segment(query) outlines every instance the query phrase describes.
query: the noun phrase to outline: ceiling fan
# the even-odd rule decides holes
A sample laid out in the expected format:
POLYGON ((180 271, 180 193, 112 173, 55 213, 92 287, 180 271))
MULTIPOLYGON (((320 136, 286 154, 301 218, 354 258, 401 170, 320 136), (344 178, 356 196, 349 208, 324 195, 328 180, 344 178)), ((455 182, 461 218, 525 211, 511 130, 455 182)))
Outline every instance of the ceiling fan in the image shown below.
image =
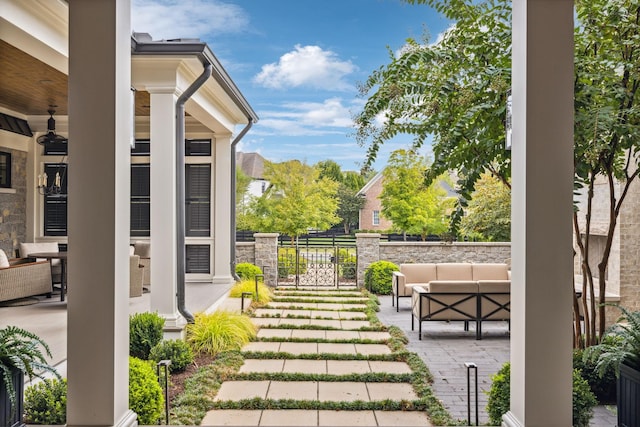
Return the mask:
POLYGON ((37 140, 38 143, 44 145, 56 143, 65 143, 69 140, 67 138, 62 136, 55 133, 55 120, 52 116, 55 114, 55 110, 49 108, 48 112, 50 116, 47 123, 47 133, 38 137, 37 140))

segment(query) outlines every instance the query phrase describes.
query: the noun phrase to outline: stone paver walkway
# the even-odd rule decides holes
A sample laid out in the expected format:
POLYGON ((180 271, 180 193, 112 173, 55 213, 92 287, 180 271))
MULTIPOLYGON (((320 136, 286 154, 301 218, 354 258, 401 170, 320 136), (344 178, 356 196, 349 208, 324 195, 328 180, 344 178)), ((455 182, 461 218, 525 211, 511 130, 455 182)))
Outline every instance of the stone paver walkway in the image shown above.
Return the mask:
POLYGON ((364 311, 367 299, 353 291, 297 289, 276 290, 276 298, 267 307, 255 310, 252 320, 259 328, 256 340, 243 347, 245 361, 238 373, 238 380, 224 381, 215 399, 218 406, 234 409, 215 409, 208 412, 200 425, 222 426, 431 426, 427 414, 420 411, 392 411, 376 410, 382 401, 415 401, 419 398, 410 382, 411 368, 404 362, 381 360, 393 353, 386 343, 390 338, 389 332, 362 329, 373 329, 364 311), (327 405, 340 402, 355 402, 356 407, 375 410, 326 410, 327 405), (295 409, 297 405, 314 409, 295 409), (298 380, 290 374, 301 374, 298 380), (287 409, 254 409, 263 408, 291 408, 287 409), (252 409, 240 409, 245 404, 252 409))

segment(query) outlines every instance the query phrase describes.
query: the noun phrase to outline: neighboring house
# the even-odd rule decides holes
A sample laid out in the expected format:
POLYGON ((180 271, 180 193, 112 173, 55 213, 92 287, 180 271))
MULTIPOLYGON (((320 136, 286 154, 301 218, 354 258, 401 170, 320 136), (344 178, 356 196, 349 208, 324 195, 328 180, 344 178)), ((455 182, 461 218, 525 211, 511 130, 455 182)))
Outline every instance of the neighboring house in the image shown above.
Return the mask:
POLYGON ((383 232, 389 230, 392 226, 392 222, 381 215, 382 207, 381 201, 379 197, 383 189, 383 175, 380 171, 368 182, 365 185, 362 189, 358 191, 357 195, 365 198, 365 203, 359 214, 359 224, 358 228, 362 230, 383 232))
MULTIPOLYGON (((382 204, 379 198, 383 190, 383 173, 379 172, 356 194, 365 198, 365 203, 359 214, 359 229, 363 230, 384 232, 391 229, 393 222, 381 216, 382 208, 382 204)), ((455 190, 445 181, 441 181, 440 185, 446 192, 448 197, 457 197, 455 190)))
POLYGON ((250 153, 238 152, 236 155, 236 166, 241 169, 243 173, 252 179, 249 185, 243 201, 242 202, 243 204, 248 202, 251 197, 258 197, 262 196, 268 187, 269 182, 263 178, 264 170, 264 164, 265 160, 259 153, 250 153))

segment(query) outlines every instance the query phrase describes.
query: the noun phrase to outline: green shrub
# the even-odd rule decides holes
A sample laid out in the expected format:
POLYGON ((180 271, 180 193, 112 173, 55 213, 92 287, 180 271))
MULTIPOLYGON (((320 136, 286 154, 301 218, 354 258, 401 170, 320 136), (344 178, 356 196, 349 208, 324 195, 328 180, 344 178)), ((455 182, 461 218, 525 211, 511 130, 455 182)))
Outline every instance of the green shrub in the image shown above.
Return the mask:
POLYGON ((254 280, 256 276, 263 274, 262 270, 257 266, 253 264, 249 263, 238 263, 235 269, 236 273, 241 279, 246 280, 254 280))
POLYGON ((584 350, 580 349, 575 349, 573 353, 573 368, 580 370, 581 375, 588 383, 592 392, 594 393, 599 403, 604 404, 611 404, 616 402, 616 376, 614 367, 608 367, 602 377, 598 372, 596 366, 596 361, 584 357, 584 350))
POLYGON ((386 261, 377 261, 370 264, 368 268, 365 271, 365 288, 371 292, 380 295, 387 295, 391 293, 392 287, 392 275, 393 271, 399 271, 399 267, 394 263, 386 261))
POLYGON ((61 380, 54 378, 44 380, 26 388, 24 393, 24 414, 26 423, 30 424, 53 425, 62 425, 66 424, 67 388, 66 378, 61 380))
MULTIPOLYGON (((501 369, 496 374, 491 377, 492 383, 489 393, 487 408, 490 425, 500 425, 502 422, 502 415, 506 413, 509 409, 510 403, 510 363, 505 363, 501 369)), ((593 408, 597 403, 595 396, 591 391, 588 382, 581 377, 580 373, 577 369, 573 369, 573 426, 582 427, 589 427, 589 422, 593 415, 593 408)))
POLYGON ((256 335, 256 328, 249 317, 245 315, 228 311, 217 311, 210 314, 196 314, 194 323, 187 325, 187 340, 195 352, 200 353, 207 353, 211 355, 215 355, 221 352, 229 350, 239 350, 256 335))
POLYGON ((247 292, 252 292, 252 300, 265 304, 271 301, 273 295, 270 288, 263 282, 258 282, 258 297, 256 300, 255 291, 256 293, 255 279, 250 280, 244 280, 235 284, 230 291, 230 297, 238 298, 242 298, 242 293, 247 292))
POLYGON ((183 340, 163 340, 151 349, 149 358, 157 363, 162 360, 171 360, 169 367, 170 372, 182 372, 187 366, 193 362, 194 358, 193 352, 190 346, 183 340))
POLYGON ((510 363, 505 363, 497 373, 491 376, 492 383, 489 392, 488 400, 486 409, 489 416, 489 425, 502 425, 502 415, 509 411, 510 405, 510 363))
POLYGON ((138 424, 143 425, 157 425, 160 418, 162 417, 164 409, 164 399, 161 387, 157 376, 149 362, 133 357, 129 357, 129 406, 138 416, 138 424))
MULTIPOLYGON (((294 248, 278 248, 278 278, 284 279, 291 275, 296 275, 296 253, 294 248)), ((302 274, 306 273, 308 260, 300 255, 298 259, 299 267, 299 273, 302 274)))
POLYGON ((130 356, 136 357, 144 360, 148 359, 151 348, 158 344, 162 340, 164 321, 160 314, 147 312, 145 313, 139 313, 131 315, 129 319, 130 333, 130 356))

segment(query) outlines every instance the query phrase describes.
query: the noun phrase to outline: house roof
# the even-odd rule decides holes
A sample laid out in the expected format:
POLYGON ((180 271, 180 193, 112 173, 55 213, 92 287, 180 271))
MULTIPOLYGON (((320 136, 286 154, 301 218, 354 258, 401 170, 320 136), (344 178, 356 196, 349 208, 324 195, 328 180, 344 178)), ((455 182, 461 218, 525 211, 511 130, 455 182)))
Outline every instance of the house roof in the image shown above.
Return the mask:
POLYGON ((254 179, 263 179, 264 168, 264 164, 265 160, 260 154, 256 153, 252 153, 236 152, 236 163, 239 168, 248 176, 254 179))
POLYGON ((382 172, 378 172, 375 176, 366 183, 364 187, 358 191, 357 195, 366 195, 366 192, 379 180, 383 178, 383 176, 382 172))

